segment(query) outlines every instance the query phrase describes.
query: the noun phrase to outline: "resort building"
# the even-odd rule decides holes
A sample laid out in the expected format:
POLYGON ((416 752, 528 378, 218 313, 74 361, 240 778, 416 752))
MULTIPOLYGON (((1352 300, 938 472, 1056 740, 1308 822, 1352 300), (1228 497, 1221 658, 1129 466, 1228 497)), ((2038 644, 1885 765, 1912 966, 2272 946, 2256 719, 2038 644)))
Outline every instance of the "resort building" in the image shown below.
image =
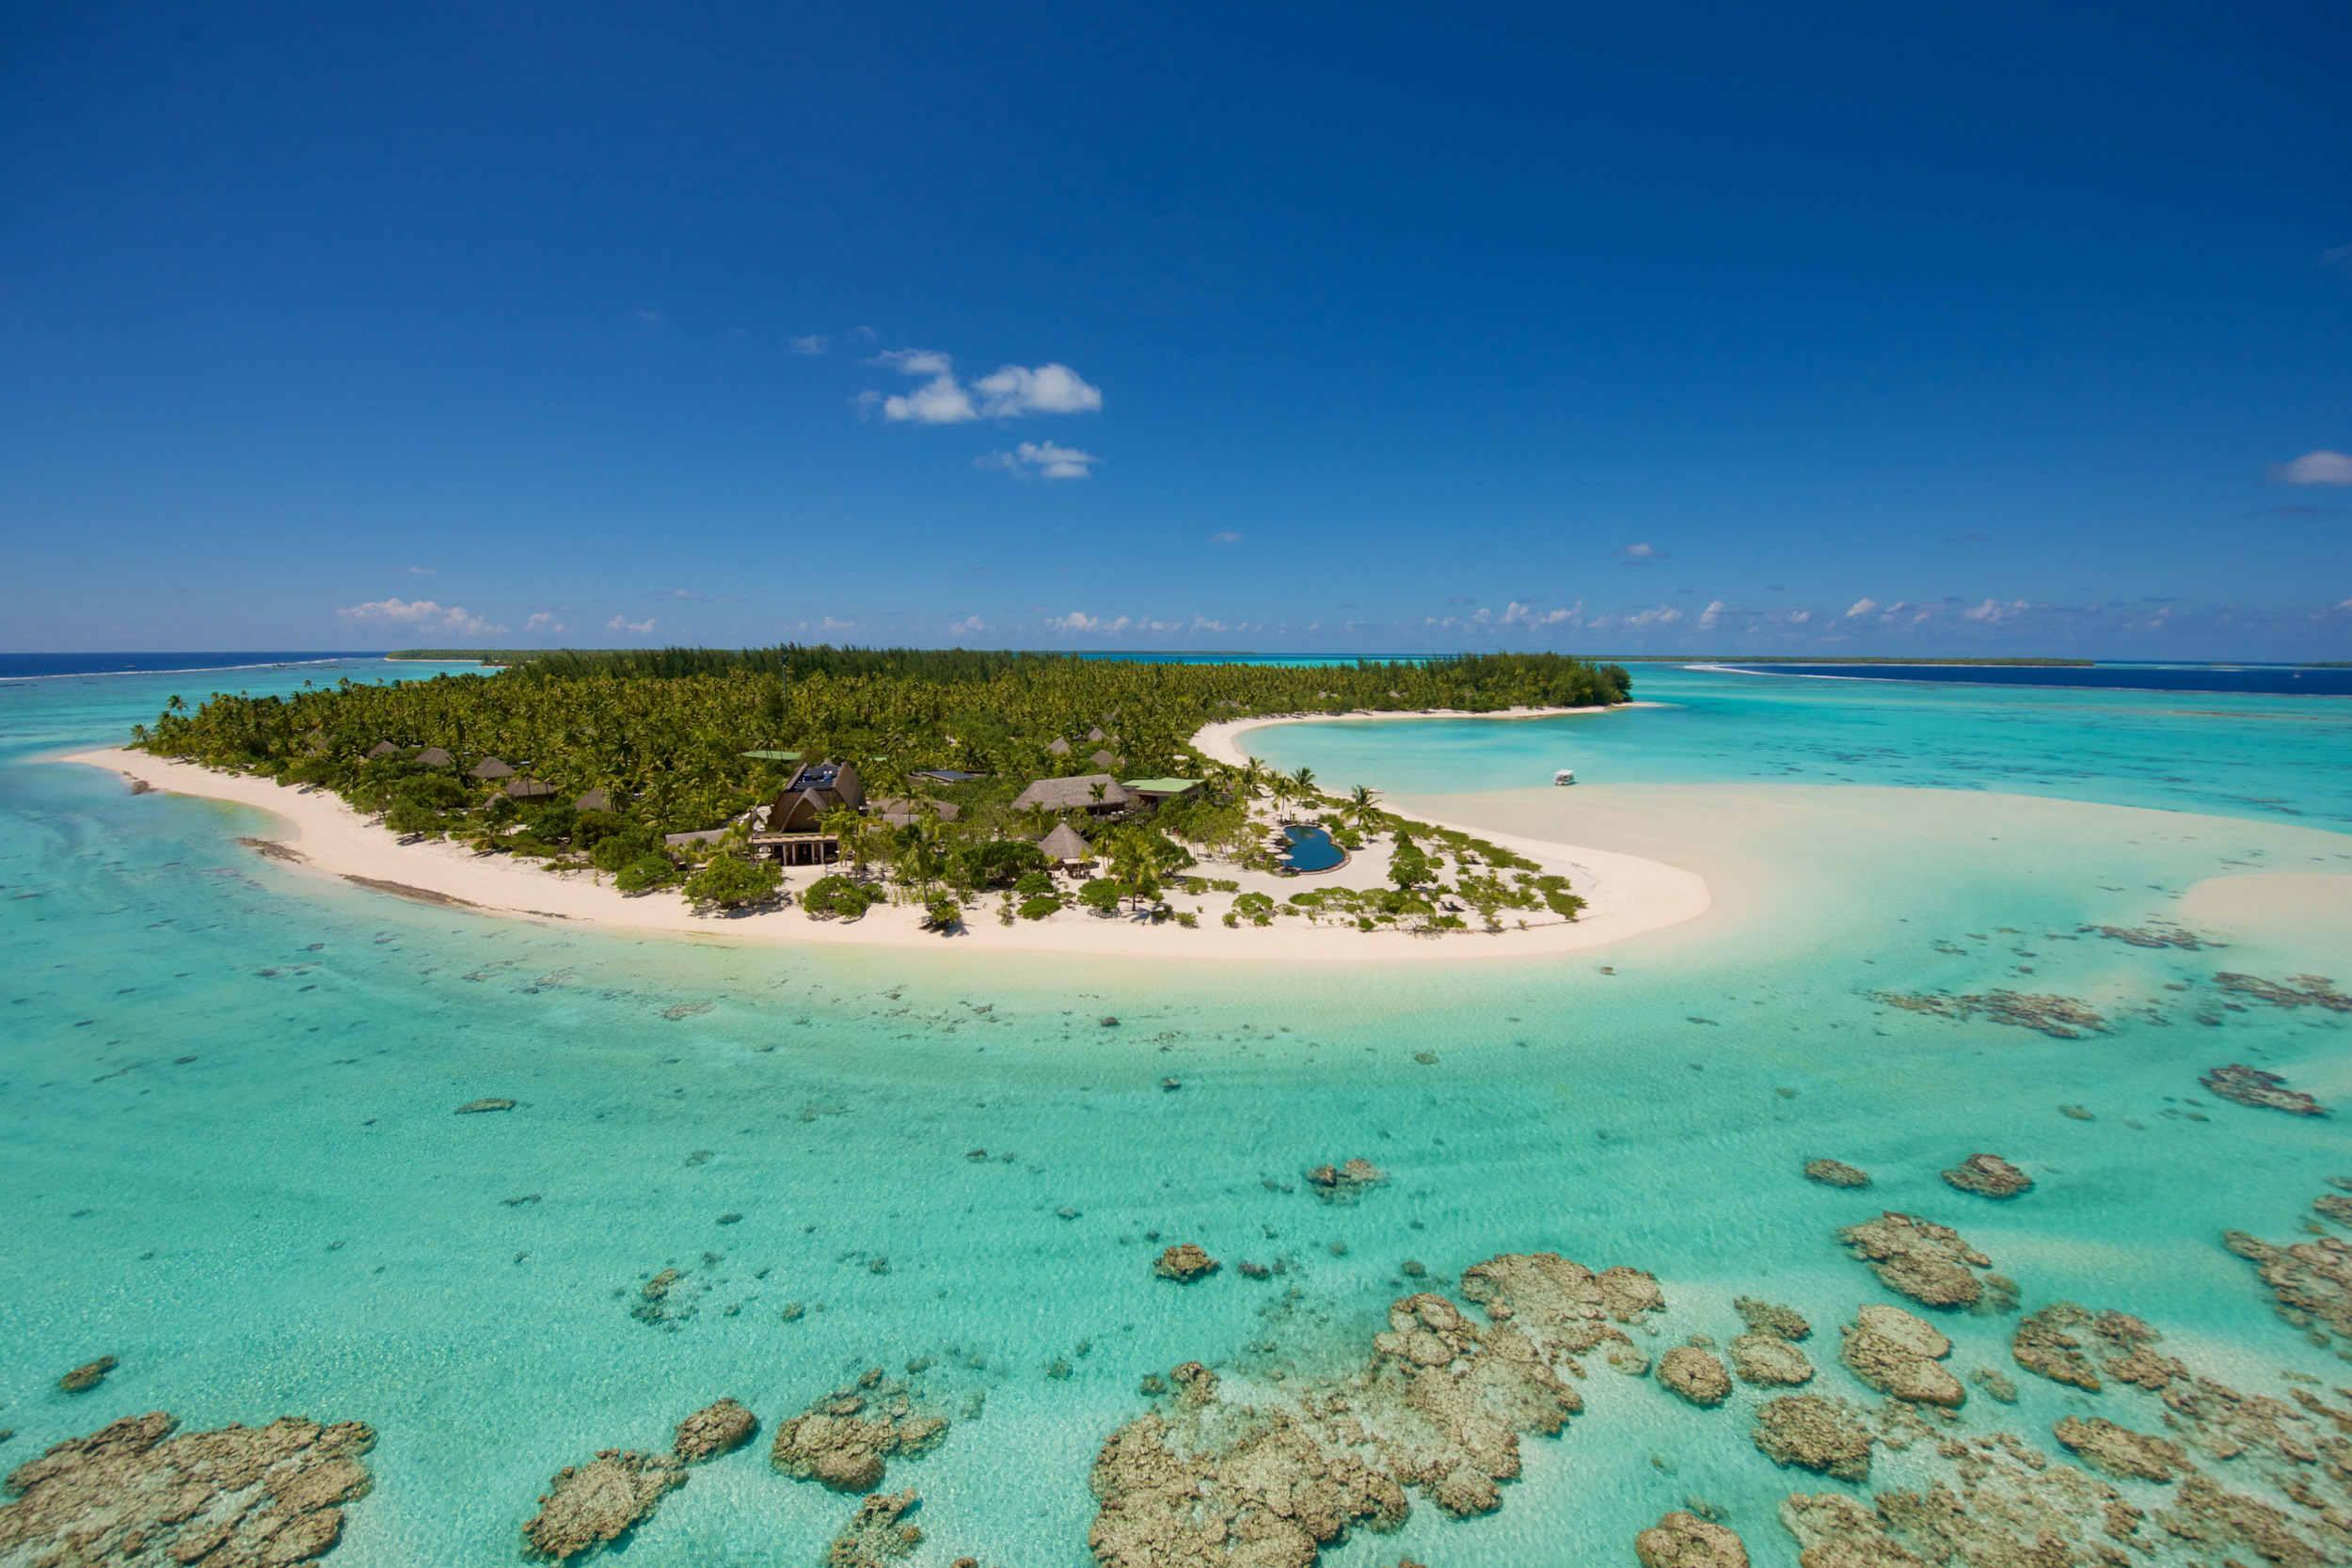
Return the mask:
POLYGON ((515 777, 515 769, 494 755, 485 758, 469 770, 469 777, 483 782, 515 777))
POLYGON ((866 813, 870 817, 896 826, 907 826, 921 818, 927 812, 942 821, 955 821, 961 816, 961 807, 954 803, 924 798, 906 799, 877 798, 867 802, 866 813))
POLYGON ((453 766, 454 760, 450 752, 440 747, 428 747, 417 754, 412 760, 420 765, 434 768, 445 768, 453 766))
POLYGON ((1109 816, 1125 810, 1134 802, 1129 791, 1108 772, 1034 780, 1011 804, 1015 812, 1038 805, 1053 811, 1085 810, 1095 816, 1109 816))
POLYGON ((576 811, 586 812, 591 811, 609 812, 612 809, 609 792, 599 785, 585 792, 574 800, 573 804, 576 811))
POLYGON ((1123 786, 1139 804, 1153 807, 1168 800, 1189 796, 1200 788, 1203 781, 1173 778, 1151 778, 1125 782, 1123 786))
POLYGON ((771 834, 817 831, 825 814, 843 807, 861 811, 866 805, 865 790, 853 766, 827 761, 801 765, 770 806, 766 828, 771 834))
POLYGON ((532 778, 519 777, 505 785, 504 794, 518 805, 529 806, 551 803, 560 794, 556 786, 532 778))

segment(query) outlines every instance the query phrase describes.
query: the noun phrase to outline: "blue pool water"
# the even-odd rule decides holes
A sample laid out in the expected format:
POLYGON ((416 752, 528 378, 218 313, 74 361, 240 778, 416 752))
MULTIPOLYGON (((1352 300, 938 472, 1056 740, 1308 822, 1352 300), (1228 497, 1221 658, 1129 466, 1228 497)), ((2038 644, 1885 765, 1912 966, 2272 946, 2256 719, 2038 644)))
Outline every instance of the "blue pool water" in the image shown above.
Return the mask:
MULTIPOLYGON (((1023 1567, 1087 1564, 1088 1470, 1104 1435, 1143 1410, 1139 1377, 1198 1357, 1242 1389, 1356 1363, 1416 1259, 1437 1286, 1494 1252, 1542 1250, 1655 1271, 1671 1307, 1658 1347, 1739 1332, 1731 1299, 1759 1293, 1811 1317, 1820 1392, 1871 1398, 1836 1361, 1836 1325, 1885 1294, 1830 1235, 1887 1207, 1956 1224, 2039 1306, 2063 1298, 2143 1315, 2202 1371, 2281 1398, 2280 1369, 2342 1385, 2345 1363, 2282 1324, 2222 1230, 2295 1240, 2345 1158, 2345 1015, 2227 1004, 2214 973, 2348 974, 2352 925, 2328 914, 2230 932, 2227 951, 2138 946, 2096 932, 2185 918, 2211 879, 2273 872, 2302 887, 2352 876, 2352 719, 2324 702, 1813 681, 1640 669, 1638 695, 1671 705, 1581 721, 1309 724, 1252 732, 1253 752, 1331 781, 1563 816, 1588 842, 1692 858, 1723 890, 1717 915, 1658 937, 1560 958, 1383 965, 1295 966, 735 947, 482 917, 385 899, 260 859, 235 842, 263 819, 41 759, 120 736, 188 679, 134 674, 0 691, 0 1261, 2 1462, 149 1409, 203 1427, 299 1412, 373 1423, 375 1491, 354 1508, 335 1568, 508 1562, 549 1475, 607 1447, 662 1448, 681 1415, 732 1394, 772 1424, 866 1367, 930 1358, 927 1399, 957 1421, 939 1451, 889 1471, 924 1496, 922 1568, 961 1556, 1023 1567), (1885 992, 2061 992, 2098 1006, 2107 1027, 2072 1038, 1888 1007, 1885 992), (2312 1119, 2214 1101, 2197 1074, 2227 1061, 2266 1067, 2339 1110, 2312 1119), (1152 1232, 1287 1272, 1174 1287, 1151 1275, 1152 1232), (2039 1185, 2008 1205, 1953 1193, 1936 1174, 1979 1148, 2017 1161, 2039 1185), (1392 1177, 1353 1208, 1317 1204, 1301 1173, 1358 1154, 1392 1177), (653 1324, 629 1315, 644 1277, 681 1268, 687 1309, 653 1324), (1874 1171, 1867 1194, 1814 1187, 1795 1167, 1826 1153, 1874 1171), (59 1393, 58 1373, 105 1353, 121 1367, 90 1394, 59 1393), (499 1115, 451 1114, 484 1095, 518 1101, 499 1115)), ((1632 1534, 1696 1495, 1725 1513, 1762 1566, 1796 1562, 1774 1510, 1789 1490, 1862 1490, 1770 1465, 1747 1440, 1755 1389, 1706 1413, 1601 1369, 1562 1438, 1525 1440, 1526 1472, 1492 1516, 1456 1524, 1422 1501, 1397 1536, 1359 1535, 1323 1555, 1335 1568, 1628 1560, 1632 1534)), ((657 1568, 817 1561, 850 1503, 769 1469, 762 1441, 699 1470, 628 1543, 623 1560, 657 1568)), ((2047 1449, 2057 1418, 2126 1407, 2023 1374, 2007 1358, 2011 1318, 1953 1316, 1954 1369, 2006 1368, 2023 1386, 2015 1407, 1971 1397, 1961 1432, 2014 1431, 2047 1449)), ((262 692, 318 677, 292 670, 215 679, 262 692)), ((1877 1484, 1920 1476, 1926 1449, 1883 1457, 1877 1484)))
POLYGON ((1283 863, 1299 872, 1318 872, 1332 869, 1343 863, 1347 857, 1322 828, 1307 826, 1289 826, 1283 830, 1292 846, 1282 858, 1283 863))

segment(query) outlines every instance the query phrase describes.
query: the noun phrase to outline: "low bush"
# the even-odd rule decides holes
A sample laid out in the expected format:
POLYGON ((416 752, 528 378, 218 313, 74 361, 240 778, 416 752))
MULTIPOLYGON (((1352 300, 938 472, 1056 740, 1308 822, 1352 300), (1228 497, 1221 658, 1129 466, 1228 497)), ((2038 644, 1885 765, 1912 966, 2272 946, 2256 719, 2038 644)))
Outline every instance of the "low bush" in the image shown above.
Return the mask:
POLYGON ((850 921, 860 918, 873 903, 880 901, 882 895, 877 888, 840 875, 830 875, 813 883, 802 895, 802 907, 813 918, 835 917, 850 921))
POLYGON ((682 892, 689 902, 696 906, 733 909, 774 898, 780 887, 783 874, 773 863, 747 861, 731 852, 720 852, 686 881, 682 892))
POLYGON ((677 867, 663 854, 646 852, 618 867, 614 885, 625 894, 641 894, 670 885, 678 876, 677 867))
POLYGON ((1020 918, 1032 921, 1042 920, 1058 911, 1064 906, 1058 897, 1048 895, 1029 897, 1020 904, 1017 911, 1020 918))
POLYGON ((1121 897, 1121 889, 1116 880, 1105 878, 1089 880, 1078 893, 1079 903, 1104 915, 1115 913, 1121 897))

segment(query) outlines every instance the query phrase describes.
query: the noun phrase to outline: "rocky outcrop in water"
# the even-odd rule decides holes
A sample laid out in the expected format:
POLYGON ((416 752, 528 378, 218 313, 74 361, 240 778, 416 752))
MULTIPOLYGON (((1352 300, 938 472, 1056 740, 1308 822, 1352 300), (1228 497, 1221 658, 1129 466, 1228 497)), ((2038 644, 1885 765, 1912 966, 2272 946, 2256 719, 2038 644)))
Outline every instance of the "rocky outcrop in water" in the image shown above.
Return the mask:
POLYGON ((1352 1203, 1365 1191, 1387 1182, 1389 1175, 1363 1158, 1352 1158, 1341 1164, 1317 1166, 1306 1175, 1310 1190, 1327 1203, 1352 1203))
POLYGON ((923 1538, 923 1531, 914 1524, 902 1522, 902 1516, 920 1503, 916 1492, 911 1488, 894 1496, 878 1494, 865 1498, 843 1529, 830 1544, 826 1560, 827 1568, 881 1568, 881 1564, 909 1556, 923 1538))
POLYGON ((2241 1231, 2226 1231, 2223 1243, 2231 1252, 2254 1263, 2261 1280, 2272 1289, 2280 1316, 2290 1323, 2312 1333, 2331 1332, 2342 1338, 2352 1339, 2352 1247, 2334 1236, 2318 1236, 2285 1245, 2272 1245, 2241 1231))
POLYGON ((1804 1175, 1812 1181, 1836 1188, 1853 1189, 1867 1187, 1871 1182, 1867 1173, 1854 1166, 1833 1159, 1822 1158, 1807 1162, 1804 1167, 1804 1175))
POLYGON ((0 1509, 0 1561, 81 1568, 200 1562, 207 1568, 252 1568, 310 1561, 331 1550, 341 1535, 344 1505, 367 1495, 372 1480, 358 1460, 374 1443, 373 1431, 358 1421, 326 1425, 290 1416, 255 1430, 238 1425, 172 1437, 175 1418, 155 1413, 117 1421, 87 1436, 56 1445, 6 1478, 16 1498, 0 1509))
POLYGON ((724 1398, 683 1419, 676 1429, 673 1449, 677 1458, 692 1465, 736 1449, 748 1441, 757 1429, 757 1421, 753 1413, 732 1398, 724 1398))
POLYGON ((1989 1269, 1992 1259, 1967 1244, 1958 1232, 1947 1227, 1895 1212, 1883 1212, 1878 1219, 1839 1230, 1838 1235, 1854 1257, 1867 1262, 1887 1288, 1931 1307, 1974 1306, 1986 1295, 1985 1284, 1971 1269, 1989 1269))
POLYGON ((1969 1442, 1946 1441, 1940 1451, 1954 1464, 1958 1487, 1941 1479, 1920 1491, 1889 1490, 1867 1501, 1835 1493, 1791 1495, 1780 1505, 1780 1519, 1799 1543, 1802 1568, 1917 1568, 1924 1563, 1963 1565, 1967 1568, 2067 1568, 2071 1565, 2135 1562, 2118 1545, 2147 1551, 2154 1544, 2141 1535, 2142 1513, 2112 1487, 2072 1466, 2058 1464, 2002 1433, 1969 1442))
POLYGON ((2280 1075, 2241 1064, 2231 1064, 2210 1069, 2199 1079, 2201 1085, 2217 1096, 2249 1107, 2275 1109, 2300 1116, 2321 1116, 2328 1113, 2310 1094, 2285 1088, 2286 1080, 2280 1075))
POLYGON ((1406 1517, 1407 1490, 1417 1490, 1456 1517, 1499 1508, 1504 1483, 1519 1475, 1522 1434, 1556 1435, 1583 1404, 1570 1379, 1585 1375, 1577 1356, 1605 1348, 1647 1370, 1620 1323, 1638 1323, 1665 1306, 1654 1276, 1629 1267, 1595 1272, 1555 1254, 1500 1255, 1463 1273, 1461 1292, 1485 1309, 1484 1327, 1445 1296, 1427 1291, 1396 1300, 1361 1371, 1237 1405, 1220 1400, 1216 1376, 1194 1362, 1145 1382, 1145 1391, 1163 1396, 1174 1386, 1174 1402, 1120 1428, 1104 1446, 1093 1476, 1102 1508, 1089 1540, 1099 1562, 1123 1568, 1307 1567, 1324 1544, 1359 1525, 1386 1529, 1406 1517))
POLYGON ((1391 1529, 1406 1517, 1410 1506, 1395 1480, 1343 1449, 1327 1444, 1289 1411, 1237 1408, 1215 1401, 1215 1380, 1202 1373, 1191 1380, 1174 1413, 1148 1415, 1114 1432, 1098 1455, 1089 1479, 1100 1508, 1087 1540, 1103 1568, 1309 1568, 1324 1544, 1339 1540, 1353 1527, 1391 1529), (1190 1398, 1192 1388, 1205 1388, 1208 1398, 1190 1398))
POLYGON ((1942 1179, 1949 1185, 1959 1190, 1992 1198, 2002 1199, 2012 1197, 2031 1189, 2034 1183, 2024 1172, 1999 1156, 1979 1152, 1972 1154, 1958 1166, 1942 1172, 1942 1179))
POLYGON ((2103 1016, 2077 999, 2061 995, 1995 990, 1983 994, 1953 995, 1941 992, 1908 993, 1884 991, 1871 993, 1872 999, 1899 1008, 1956 1020, 1982 1016, 1992 1022, 2032 1029, 2058 1038, 2075 1038, 2087 1032, 2104 1032, 2106 1025, 2103 1016))
POLYGON ((1733 1338, 1729 1347, 1735 1374, 1741 1382, 1757 1386, 1796 1386, 1812 1380, 1815 1369, 1798 1347, 1774 1335, 1750 1334, 1733 1338))
POLYGON ((1951 1341, 1933 1326, 1901 1308, 1874 1304, 1860 1307, 1856 1323, 1842 1329, 1841 1361, 1864 1383, 1898 1400, 1958 1409, 1966 1395, 1959 1380, 1938 1363, 1952 1351, 1951 1341))
POLYGON ((887 1457, 925 1453, 943 1440, 949 1424, 945 1418, 914 1413, 910 1390, 869 1373, 858 1387, 838 1389, 815 1402, 807 1412, 780 1425, 771 1449, 773 1467, 802 1480, 815 1480, 836 1491, 867 1492, 882 1481, 887 1457))
POLYGON ((58 1388, 69 1393, 82 1393, 97 1387, 119 1364, 118 1358, 110 1354, 103 1355, 66 1372, 58 1380, 58 1388))
POLYGON ((2214 974, 2214 983, 2222 990, 2259 1000, 2288 1010, 2310 1006, 2335 1012, 2352 1012, 2352 996, 2338 991, 2328 977, 2308 974, 2291 976, 2284 984, 2248 974, 2225 972, 2214 974))
POLYGON ((1810 1468, 1840 1480, 1858 1482, 1867 1480, 1874 1437, 1859 1411, 1847 1402, 1811 1394, 1777 1397, 1758 1407, 1752 1437, 1756 1448, 1780 1465, 1810 1468))
POLYGON ((1740 1537, 1728 1528, 1681 1511, 1664 1514, 1657 1525, 1637 1534, 1633 1547, 1642 1568, 1748 1568, 1749 1560, 1740 1537))
POLYGON ((1730 1378, 1720 1360, 1702 1349, 1682 1345, 1666 1351, 1658 1362, 1657 1380, 1689 1402, 1707 1409, 1720 1405, 1731 1391, 1730 1378))
POLYGON ((2059 1444, 2091 1461, 2101 1471, 2119 1478, 2168 1482, 2191 1466, 2186 1452, 2177 1444, 2162 1438, 2143 1435, 2101 1418, 2086 1419, 2071 1415, 2061 1418, 2053 1429, 2059 1444))
POLYGON ((530 1555, 562 1561, 616 1540, 655 1511, 665 1493, 687 1482, 686 1467, 667 1456, 607 1449, 586 1465, 564 1467, 552 1478, 548 1494, 539 1498, 540 1512, 523 1527, 530 1555))
POLYGON ((2087 1331, 2094 1321, 2090 1313, 2071 1302, 2059 1302, 2037 1310, 2020 1323, 2012 1337, 2012 1355, 2019 1365, 2042 1377, 2096 1393, 2102 1386, 2101 1379, 2085 1351, 2081 1331, 2087 1331))
POLYGON ((1196 1243, 1186 1243, 1168 1247, 1153 1264, 1153 1273, 1161 1277, 1187 1284, 1216 1271, 1221 1265, 1196 1243))
POLYGON ((1756 1298, 1743 1296, 1735 1299, 1732 1307, 1752 1334, 1772 1337, 1793 1342, 1807 1338, 1812 1331, 1809 1323, 1803 1316, 1788 1307, 1756 1298))
POLYGON ((491 1097, 472 1101, 456 1108, 453 1114, 480 1114, 508 1110, 514 1108, 517 1102, 510 1099, 491 1097))

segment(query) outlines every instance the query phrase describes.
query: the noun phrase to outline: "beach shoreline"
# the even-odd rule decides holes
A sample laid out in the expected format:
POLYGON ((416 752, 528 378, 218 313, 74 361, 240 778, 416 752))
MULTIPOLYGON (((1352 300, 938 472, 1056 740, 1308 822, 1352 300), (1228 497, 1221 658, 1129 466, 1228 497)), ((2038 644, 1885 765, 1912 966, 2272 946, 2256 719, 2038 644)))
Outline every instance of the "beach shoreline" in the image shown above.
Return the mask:
MULTIPOLYGON (((1377 963, 1547 958, 1600 948, 1697 918, 1712 905, 1706 880, 1692 872, 1641 857, 1490 832, 1480 835, 1567 878, 1586 907, 1574 921, 1537 920, 1524 929, 1422 935, 1391 930, 1370 932, 1288 916, 1268 927, 1226 927, 1212 915, 1194 927, 1069 911, 1044 921, 999 924, 993 895, 968 909, 962 930, 947 938, 923 928, 919 905, 880 904, 855 922, 813 919, 795 904, 744 914, 696 913, 672 890, 628 896, 592 872, 557 872, 501 855, 482 855, 447 840, 405 842, 329 792, 120 749, 101 748, 49 759, 110 770, 151 789, 260 810, 285 827, 250 842, 255 850, 297 874, 325 877, 361 889, 488 915, 755 945, 858 946, 1230 961, 1377 963)), ((1287 893, 1316 887, 1312 878, 1266 881, 1287 893)), ((796 868, 787 892, 805 888, 815 868, 796 868)))

